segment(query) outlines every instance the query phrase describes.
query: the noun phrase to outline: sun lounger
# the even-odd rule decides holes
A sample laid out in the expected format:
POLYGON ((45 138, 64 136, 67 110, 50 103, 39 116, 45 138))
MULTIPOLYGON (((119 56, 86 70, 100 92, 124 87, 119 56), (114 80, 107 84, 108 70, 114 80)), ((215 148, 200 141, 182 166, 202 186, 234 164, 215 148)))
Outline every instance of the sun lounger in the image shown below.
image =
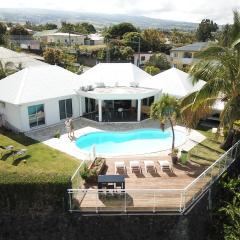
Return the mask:
POLYGON ((158 161, 160 165, 161 171, 168 170, 169 171, 173 171, 172 166, 172 165, 169 161, 165 160, 160 160, 158 161))
POLYGON ((120 172, 126 173, 126 167, 124 162, 123 161, 119 162, 121 161, 117 162, 115 162, 115 174, 116 174, 120 172))
POLYGON ((145 160, 144 163, 145 167, 145 171, 148 172, 157 172, 154 162, 155 161, 145 160))
POLYGON ((140 166, 140 162, 138 161, 130 161, 130 167, 133 174, 133 172, 137 172, 141 173, 142 171, 140 166))
POLYGON ((12 154, 13 158, 14 161, 15 157, 25 156, 24 155, 26 154, 27 150, 25 149, 20 149, 22 150, 18 150, 12 154))
POLYGON ((1 159, 3 156, 3 155, 9 151, 11 151, 9 152, 13 151, 14 147, 11 145, 7 146, 3 146, 5 147, 1 146, 0 151, 1 159))

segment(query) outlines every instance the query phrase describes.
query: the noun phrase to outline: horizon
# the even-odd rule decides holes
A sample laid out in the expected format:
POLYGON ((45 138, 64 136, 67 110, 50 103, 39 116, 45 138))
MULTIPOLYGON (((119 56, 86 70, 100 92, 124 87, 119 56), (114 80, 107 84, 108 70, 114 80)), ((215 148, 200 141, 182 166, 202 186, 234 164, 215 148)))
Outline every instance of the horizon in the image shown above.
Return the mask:
POLYGON ((94 0, 89 0, 83 4, 83 0, 68 0, 67 3, 62 0, 57 1, 55 0, 43 0, 39 2, 34 2, 30 0, 8 0, 7 2, 1 3, 1 9, 24 9, 43 10, 58 11, 82 13, 116 15, 122 15, 139 17, 140 16, 156 19, 198 23, 203 19, 210 19, 220 25, 230 23, 232 23, 232 10, 240 10, 240 2, 236 3, 236 0, 230 0, 226 2, 225 0, 214 0, 210 2, 207 0, 202 0, 193 4, 190 0, 181 0, 183 1, 172 0, 169 4, 169 0, 161 0, 157 1, 151 0, 106 0, 102 1, 94 0))

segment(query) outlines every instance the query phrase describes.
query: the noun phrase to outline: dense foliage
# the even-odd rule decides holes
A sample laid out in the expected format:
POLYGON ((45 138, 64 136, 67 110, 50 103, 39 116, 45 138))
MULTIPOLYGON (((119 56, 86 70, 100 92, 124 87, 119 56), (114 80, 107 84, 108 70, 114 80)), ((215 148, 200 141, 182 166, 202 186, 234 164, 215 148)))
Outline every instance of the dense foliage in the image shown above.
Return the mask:
POLYGON ((160 54, 155 54, 151 56, 149 60, 147 61, 145 65, 148 66, 152 66, 156 67, 162 71, 169 69, 171 67, 169 61, 167 59, 166 55, 162 53, 158 53, 160 54))
POLYGON ((72 23, 62 22, 62 25, 60 29, 61 32, 72 32, 82 34, 87 34, 96 33, 96 30, 94 26, 93 25, 86 22, 73 24, 72 23))
POLYGON ((29 32, 22 26, 18 24, 17 25, 12 27, 9 31, 9 34, 12 35, 29 35, 29 32))
POLYGON ((213 32, 216 32, 218 29, 218 25, 211 20, 207 19, 203 19, 199 25, 196 33, 197 39, 198 41, 205 42, 211 40, 213 40, 213 32))

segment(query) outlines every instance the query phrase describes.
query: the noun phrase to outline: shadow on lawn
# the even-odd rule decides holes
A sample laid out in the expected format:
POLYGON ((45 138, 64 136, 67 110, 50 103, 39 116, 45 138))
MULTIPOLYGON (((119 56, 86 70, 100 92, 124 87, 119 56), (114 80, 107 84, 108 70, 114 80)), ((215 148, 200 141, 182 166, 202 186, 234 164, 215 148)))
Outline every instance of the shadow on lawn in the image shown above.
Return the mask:
POLYGON ((24 135, 23 133, 19 133, 17 134, 12 132, 12 131, 4 129, 1 129, 0 133, 9 138, 25 146, 29 146, 40 142, 38 141, 37 141, 24 135))
POLYGON ((32 156, 28 155, 25 155, 27 156, 20 157, 16 159, 12 162, 12 165, 17 166, 18 166, 19 163, 21 163, 21 161, 26 160, 32 156))

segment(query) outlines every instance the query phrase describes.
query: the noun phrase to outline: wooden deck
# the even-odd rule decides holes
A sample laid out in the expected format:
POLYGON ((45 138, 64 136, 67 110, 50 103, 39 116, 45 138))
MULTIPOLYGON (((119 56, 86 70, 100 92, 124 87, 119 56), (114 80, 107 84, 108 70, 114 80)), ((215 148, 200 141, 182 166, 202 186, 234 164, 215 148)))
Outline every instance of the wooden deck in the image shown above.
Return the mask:
MULTIPOLYGON (((78 192, 74 194, 74 208, 83 212, 133 212, 140 211, 138 212, 179 211, 183 206, 183 201, 187 202, 196 193, 207 183, 207 178, 195 185, 193 190, 191 188, 191 193, 183 197, 181 194, 183 189, 188 185, 205 170, 205 168, 190 162, 185 166, 180 164, 174 165, 173 172, 167 171, 161 171, 159 163, 158 164, 159 157, 141 157, 132 157, 121 159, 110 158, 106 160, 107 169, 106 170, 106 174, 115 174, 115 161, 124 161, 127 168, 127 172, 125 175, 125 191, 122 193, 120 189, 116 190, 106 190, 109 192, 98 193, 96 185, 91 185, 85 186, 87 191, 78 192), (139 160, 141 164, 142 172, 141 174, 136 174, 131 172, 130 166, 129 162, 132 160, 139 160), (145 171, 144 160, 153 160, 155 164, 157 171, 156 173, 148 173, 145 171)), ((169 156, 161 157, 161 160, 171 160, 169 156)))

